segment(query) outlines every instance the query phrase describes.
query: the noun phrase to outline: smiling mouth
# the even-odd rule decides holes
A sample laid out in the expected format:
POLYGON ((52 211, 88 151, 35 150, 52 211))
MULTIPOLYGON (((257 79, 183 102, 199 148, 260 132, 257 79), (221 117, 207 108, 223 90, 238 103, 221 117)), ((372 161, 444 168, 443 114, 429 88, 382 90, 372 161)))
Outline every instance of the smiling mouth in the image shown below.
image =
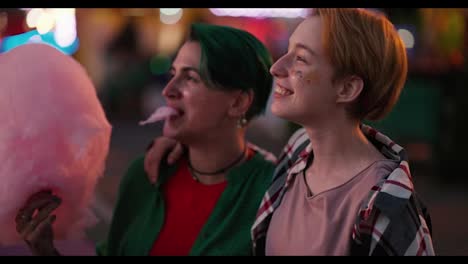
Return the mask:
POLYGON ((283 88, 279 86, 276 86, 275 91, 275 93, 280 95, 283 96, 287 96, 292 94, 294 93, 290 90, 283 88))

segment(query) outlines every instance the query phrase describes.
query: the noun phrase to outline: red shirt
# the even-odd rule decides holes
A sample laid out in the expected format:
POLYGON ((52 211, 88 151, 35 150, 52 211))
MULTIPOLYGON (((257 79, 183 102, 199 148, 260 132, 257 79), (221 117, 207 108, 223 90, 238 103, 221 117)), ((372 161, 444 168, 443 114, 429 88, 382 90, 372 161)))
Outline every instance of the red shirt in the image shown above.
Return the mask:
POLYGON ((167 183, 163 185, 163 193, 165 200, 165 217, 164 224, 151 249, 149 255, 188 255, 198 235, 209 217, 227 184, 227 180, 221 183, 210 185, 204 185, 194 180, 188 168, 187 160, 183 159, 174 176, 170 177, 167 183))

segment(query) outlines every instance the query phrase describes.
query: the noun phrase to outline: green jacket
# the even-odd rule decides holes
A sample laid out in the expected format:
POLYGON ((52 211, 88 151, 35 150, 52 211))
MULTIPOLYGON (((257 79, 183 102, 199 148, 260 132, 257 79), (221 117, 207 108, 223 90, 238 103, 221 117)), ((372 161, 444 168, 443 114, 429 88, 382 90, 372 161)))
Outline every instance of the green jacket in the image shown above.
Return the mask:
MULTIPOLYGON (((234 168, 226 175, 228 184, 221 196, 209 218, 197 238, 191 250, 190 255, 249 255, 253 254, 250 232, 261 200, 271 181, 274 169, 274 164, 266 160, 263 155, 257 152, 254 157, 240 166, 234 168)), ((121 182, 118 196, 107 241, 98 245, 96 249, 98 255, 148 255, 151 248, 163 224, 165 209, 165 205, 160 186, 165 183, 169 177, 175 173, 177 166, 163 166, 158 181, 155 185, 151 185, 144 170, 144 156, 134 160, 121 182)))

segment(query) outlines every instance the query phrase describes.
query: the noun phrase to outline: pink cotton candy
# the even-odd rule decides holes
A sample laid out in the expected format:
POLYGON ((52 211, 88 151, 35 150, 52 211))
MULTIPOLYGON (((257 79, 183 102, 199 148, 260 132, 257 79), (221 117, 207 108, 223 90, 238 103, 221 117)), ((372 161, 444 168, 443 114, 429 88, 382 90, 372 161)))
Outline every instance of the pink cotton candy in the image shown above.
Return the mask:
POLYGON ((86 228, 90 227, 96 223, 96 218, 91 210, 97 179, 103 175, 105 163, 109 149, 111 127, 97 97, 95 88, 83 67, 72 58, 45 44, 26 44, 0 55, 0 159, 3 163, 0 167, 0 245, 16 244, 21 240, 15 229, 15 216, 18 210, 25 202, 29 196, 43 189, 49 189, 62 198, 62 203, 54 213, 57 217, 54 226, 55 239, 82 239, 86 228))
POLYGON ((177 110, 171 107, 166 106, 162 106, 153 112, 153 113, 147 120, 139 122, 140 125, 145 125, 151 123, 157 122, 165 119, 173 115, 177 115, 178 114, 177 110))

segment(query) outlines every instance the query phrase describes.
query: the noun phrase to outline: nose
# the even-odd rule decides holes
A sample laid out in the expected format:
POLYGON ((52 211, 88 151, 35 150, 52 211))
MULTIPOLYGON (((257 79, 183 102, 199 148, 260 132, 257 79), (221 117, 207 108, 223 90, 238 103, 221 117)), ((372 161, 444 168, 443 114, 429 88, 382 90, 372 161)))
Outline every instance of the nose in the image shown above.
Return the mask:
POLYGON ((270 73, 275 77, 286 77, 288 74, 287 67, 287 54, 281 57, 272 65, 270 69, 270 73))
POLYGON ((181 94, 178 88, 177 81, 175 78, 172 78, 165 87, 162 92, 162 94, 165 98, 170 99, 177 99, 181 98, 181 94))

